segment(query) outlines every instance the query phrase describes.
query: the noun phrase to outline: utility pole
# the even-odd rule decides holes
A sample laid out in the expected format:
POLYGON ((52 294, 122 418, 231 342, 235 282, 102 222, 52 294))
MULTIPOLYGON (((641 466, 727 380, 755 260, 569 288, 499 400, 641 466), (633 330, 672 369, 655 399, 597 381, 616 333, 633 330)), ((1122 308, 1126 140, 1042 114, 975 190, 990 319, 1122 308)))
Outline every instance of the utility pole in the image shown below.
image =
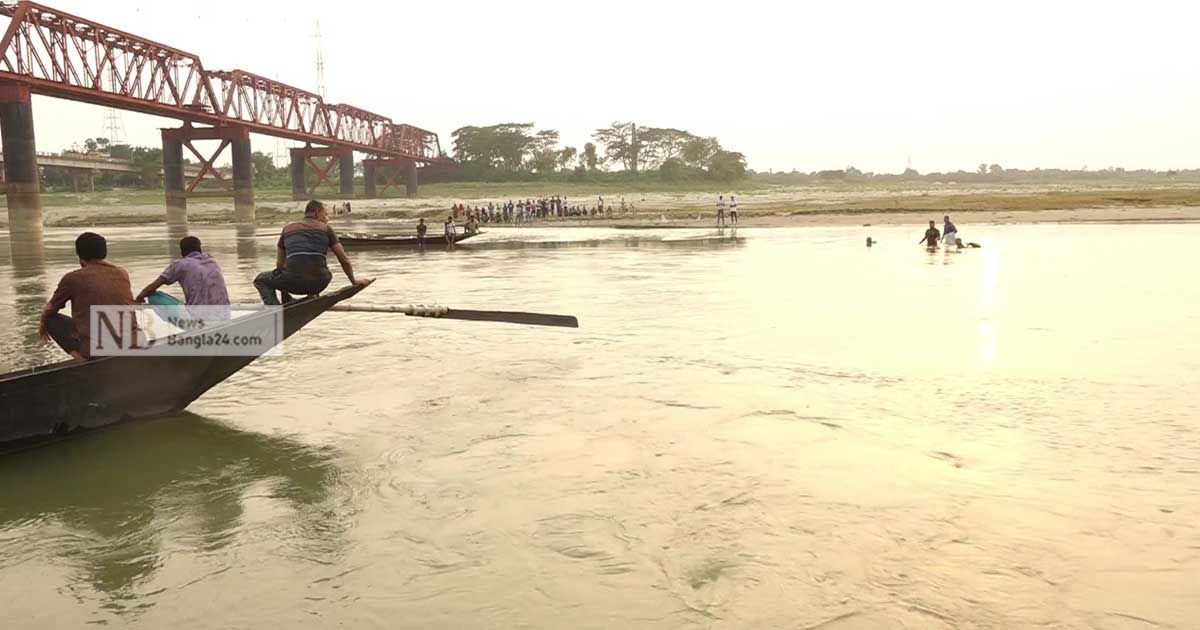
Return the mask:
POLYGON ((636 174, 638 170, 638 165, 639 147, 637 137, 637 132, 636 123, 631 123, 631 140, 632 162, 632 172, 636 174))

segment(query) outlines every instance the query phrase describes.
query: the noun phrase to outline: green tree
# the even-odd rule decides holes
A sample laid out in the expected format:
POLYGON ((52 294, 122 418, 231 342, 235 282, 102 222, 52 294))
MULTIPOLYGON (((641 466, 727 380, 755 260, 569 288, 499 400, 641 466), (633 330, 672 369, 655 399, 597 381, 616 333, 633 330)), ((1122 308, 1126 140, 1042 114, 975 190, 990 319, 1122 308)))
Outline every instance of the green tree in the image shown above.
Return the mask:
POLYGON ((281 169, 276 167, 272 156, 255 150, 251 155, 254 181, 255 186, 266 186, 276 181, 279 177, 281 169))
POLYGON ((530 156, 527 162, 528 171, 540 174, 549 174, 556 171, 559 163, 559 152, 557 148, 559 133, 554 130, 543 130, 536 133, 529 152, 530 156))
POLYGON ((111 157, 115 158, 128 160, 132 159, 133 147, 127 144, 113 144, 109 146, 109 153, 111 157))
POLYGON ((645 169, 660 168, 662 164, 668 160, 681 158, 685 147, 691 141, 697 139, 693 134, 683 130, 668 128, 643 127, 637 130, 637 138, 640 146, 638 155, 639 167, 645 169))
POLYGON ((683 162, 677 158, 669 158, 661 163, 658 170, 659 176, 663 181, 674 182, 681 180, 687 168, 683 162))
POLYGON ((138 169, 141 187, 150 189, 163 187, 161 174, 162 162, 162 148, 135 147, 131 150, 130 159, 138 169))
POLYGON ((743 178, 746 172, 746 166, 745 159, 743 154, 722 149, 718 151, 712 156, 707 172, 711 178, 720 181, 732 181, 743 178))
POLYGON ((695 168, 707 168, 710 164, 713 157, 722 148, 715 137, 693 137, 684 144, 681 150, 681 158, 686 165, 695 168))
POLYGON ((581 166, 585 167, 587 170, 592 171, 596 170, 598 163, 597 147, 594 143, 590 142, 585 143, 583 152, 580 157, 581 166))
POLYGON ((558 165, 560 170, 566 170, 574 160, 578 153, 575 147, 567 146, 558 153, 558 165))
POLYGON ((591 135, 597 144, 603 145, 605 151, 604 162, 615 164, 619 163, 624 170, 636 170, 638 147, 635 146, 633 136, 633 123, 625 122, 613 122, 609 127, 598 129, 591 135))
MULTIPOLYGON (((545 141, 545 137, 531 133, 534 123, 503 123, 486 127, 466 126, 452 132, 455 159, 465 164, 477 164, 483 171, 498 169, 512 173, 520 171, 525 167, 532 151, 539 143, 545 141)), ((550 131, 557 143, 557 132, 550 131)))

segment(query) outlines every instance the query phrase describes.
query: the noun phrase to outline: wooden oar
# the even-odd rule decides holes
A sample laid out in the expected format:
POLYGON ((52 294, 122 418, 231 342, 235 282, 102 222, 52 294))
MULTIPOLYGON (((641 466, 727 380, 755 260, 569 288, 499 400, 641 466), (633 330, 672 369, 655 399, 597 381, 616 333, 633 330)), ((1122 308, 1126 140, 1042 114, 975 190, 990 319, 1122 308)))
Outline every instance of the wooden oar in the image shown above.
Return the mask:
POLYGON ((444 306, 431 306, 417 305, 395 306, 337 304, 327 309, 331 311, 352 312, 398 313, 410 316, 456 319, 478 321, 504 322, 521 324, 578 328, 578 321, 575 316, 524 312, 452 309, 444 306))

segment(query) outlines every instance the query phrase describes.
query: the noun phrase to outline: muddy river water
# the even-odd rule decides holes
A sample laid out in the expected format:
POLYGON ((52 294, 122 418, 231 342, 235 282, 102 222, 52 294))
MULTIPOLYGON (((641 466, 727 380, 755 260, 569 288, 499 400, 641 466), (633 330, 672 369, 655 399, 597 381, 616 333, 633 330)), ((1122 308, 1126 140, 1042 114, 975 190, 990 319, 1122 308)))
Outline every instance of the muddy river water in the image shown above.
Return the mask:
MULTIPOLYGON (((87 622, 134 628, 780 628, 838 630, 886 628, 1195 628, 1200 620, 1200 286, 1194 279, 1200 224, 1112 225, 961 226, 983 249, 929 253, 917 245, 920 228, 792 228, 739 230, 497 229, 448 251, 351 251, 357 268, 378 281, 355 301, 376 304, 438 302, 449 306, 568 313, 580 317, 579 330, 408 318, 389 314, 327 313, 288 341, 283 355, 257 361, 174 417, 131 423, 0 458, 0 584, 6 628, 82 627, 87 622)), ((37 312, 61 275, 75 266, 72 229, 52 228, 41 258, 0 246, 0 372, 59 359, 35 337, 37 312)), ((224 268, 234 300, 255 300, 251 278, 274 262, 273 228, 192 227, 224 268)), ((110 239, 110 259, 131 271, 136 291, 169 263, 179 232, 160 227, 99 228, 110 239)))

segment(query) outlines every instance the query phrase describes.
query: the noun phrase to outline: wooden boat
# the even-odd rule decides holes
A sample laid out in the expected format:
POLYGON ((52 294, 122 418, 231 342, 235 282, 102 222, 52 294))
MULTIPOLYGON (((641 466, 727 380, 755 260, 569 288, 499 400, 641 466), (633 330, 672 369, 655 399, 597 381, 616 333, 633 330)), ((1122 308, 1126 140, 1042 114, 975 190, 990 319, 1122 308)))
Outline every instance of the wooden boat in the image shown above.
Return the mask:
MULTIPOLYGON (((101 427, 125 420, 179 412, 204 393, 255 360, 256 356, 124 356, 104 356, 84 363, 72 360, 0 375, 0 450, 11 450, 79 431, 101 427)), ((357 294, 364 286, 350 286, 331 293, 292 301, 283 307, 284 338, 289 337, 334 305, 357 294)), ((245 320, 239 318, 226 325, 232 328, 245 320)))
MULTIPOLYGON (((354 248, 383 247, 416 247, 420 245, 416 236, 406 236, 372 235, 346 233, 338 236, 339 240, 345 247, 354 248)), ((444 234, 425 237, 425 246, 430 247, 447 246, 447 240, 444 234)), ((474 237, 482 232, 469 233, 456 233, 455 243, 474 237)))

